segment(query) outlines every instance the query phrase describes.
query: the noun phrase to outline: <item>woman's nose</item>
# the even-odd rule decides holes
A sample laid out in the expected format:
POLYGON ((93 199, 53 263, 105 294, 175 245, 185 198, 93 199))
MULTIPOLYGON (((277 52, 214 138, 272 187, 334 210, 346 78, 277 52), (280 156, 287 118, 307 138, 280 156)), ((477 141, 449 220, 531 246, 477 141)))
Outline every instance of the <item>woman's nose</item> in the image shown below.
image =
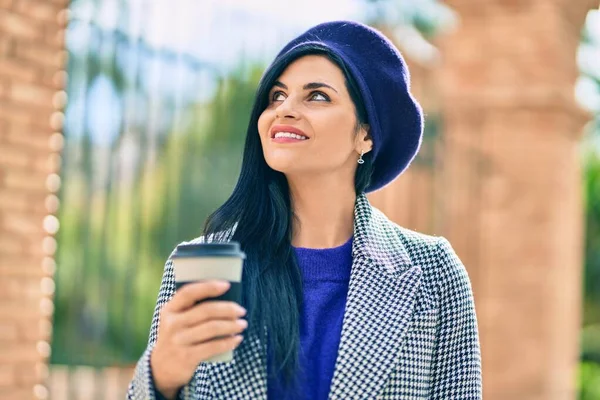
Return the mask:
POLYGON ((277 118, 283 118, 287 117, 296 118, 298 117, 298 113, 296 109, 296 105, 294 103, 294 99, 288 96, 284 101, 280 103, 278 107, 275 109, 277 118))

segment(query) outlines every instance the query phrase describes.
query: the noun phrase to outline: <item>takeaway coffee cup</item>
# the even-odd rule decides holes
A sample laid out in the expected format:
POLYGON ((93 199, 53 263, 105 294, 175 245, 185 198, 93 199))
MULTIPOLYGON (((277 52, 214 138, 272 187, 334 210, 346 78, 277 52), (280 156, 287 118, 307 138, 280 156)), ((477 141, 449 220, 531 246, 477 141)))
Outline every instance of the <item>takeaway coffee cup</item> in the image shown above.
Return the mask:
MULTIPOLYGON (((207 300, 214 300, 231 301, 241 304, 242 296, 241 290, 242 270, 245 255, 240 249, 239 242, 216 242, 214 243, 185 244, 178 245, 172 257, 175 278, 176 290, 189 283, 213 279, 229 281, 230 287, 225 293, 219 296, 198 301, 197 305, 207 300)), ((205 361, 209 362, 227 362, 233 360, 233 349, 224 353, 218 354, 205 361)))

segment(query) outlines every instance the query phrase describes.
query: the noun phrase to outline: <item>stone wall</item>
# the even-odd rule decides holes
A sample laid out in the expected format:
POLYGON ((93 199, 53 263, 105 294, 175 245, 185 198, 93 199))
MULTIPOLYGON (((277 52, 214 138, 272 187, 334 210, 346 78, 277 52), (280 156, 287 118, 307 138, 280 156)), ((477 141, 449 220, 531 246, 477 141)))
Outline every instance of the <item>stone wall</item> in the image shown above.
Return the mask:
POLYGON ((48 374, 47 360, 50 354, 54 283, 52 278, 55 267, 53 255, 57 246, 53 234, 58 230, 58 222, 54 215, 57 211, 59 203, 56 193, 60 186, 59 169, 61 161, 59 153, 63 145, 62 128, 63 115, 60 111, 65 104, 66 96, 63 90, 66 77, 64 70, 66 59, 64 32, 67 16, 67 0, 0 0, 0 399, 17 399, 48 398, 48 390, 43 384, 48 374))

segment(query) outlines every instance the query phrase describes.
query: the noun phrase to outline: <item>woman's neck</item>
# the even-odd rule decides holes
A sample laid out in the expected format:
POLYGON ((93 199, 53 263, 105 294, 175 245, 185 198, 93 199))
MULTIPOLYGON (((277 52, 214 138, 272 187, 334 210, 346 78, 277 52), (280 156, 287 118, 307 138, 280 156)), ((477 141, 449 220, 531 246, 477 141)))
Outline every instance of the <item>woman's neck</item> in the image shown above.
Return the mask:
POLYGON ((354 186, 347 187, 331 182, 322 182, 313 179, 302 182, 288 180, 289 184, 292 207, 294 212, 292 245, 296 247, 315 248, 330 248, 342 245, 352 236, 354 228, 354 210, 356 198, 354 186))

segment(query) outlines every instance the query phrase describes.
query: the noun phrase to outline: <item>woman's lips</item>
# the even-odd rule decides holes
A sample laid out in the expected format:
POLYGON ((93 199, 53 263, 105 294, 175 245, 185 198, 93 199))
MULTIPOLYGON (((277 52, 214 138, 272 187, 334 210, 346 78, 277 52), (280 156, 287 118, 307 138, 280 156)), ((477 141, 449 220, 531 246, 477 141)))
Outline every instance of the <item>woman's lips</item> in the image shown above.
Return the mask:
POLYGON ((303 142, 309 140, 307 139, 298 139, 287 137, 280 137, 276 138, 272 138, 271 140, 276 143, 298 143, 303 142))
MULTIPOLYGON (((304 137, 308 139, 309 137, 300 129, 296 127, 289 125, 276 125, 271 128, 270 133, 270 137, 273 138, 279 133, 289 133, 297 135, 304 137)), ((289 134, 285 136, 289 137, 289 134)))

